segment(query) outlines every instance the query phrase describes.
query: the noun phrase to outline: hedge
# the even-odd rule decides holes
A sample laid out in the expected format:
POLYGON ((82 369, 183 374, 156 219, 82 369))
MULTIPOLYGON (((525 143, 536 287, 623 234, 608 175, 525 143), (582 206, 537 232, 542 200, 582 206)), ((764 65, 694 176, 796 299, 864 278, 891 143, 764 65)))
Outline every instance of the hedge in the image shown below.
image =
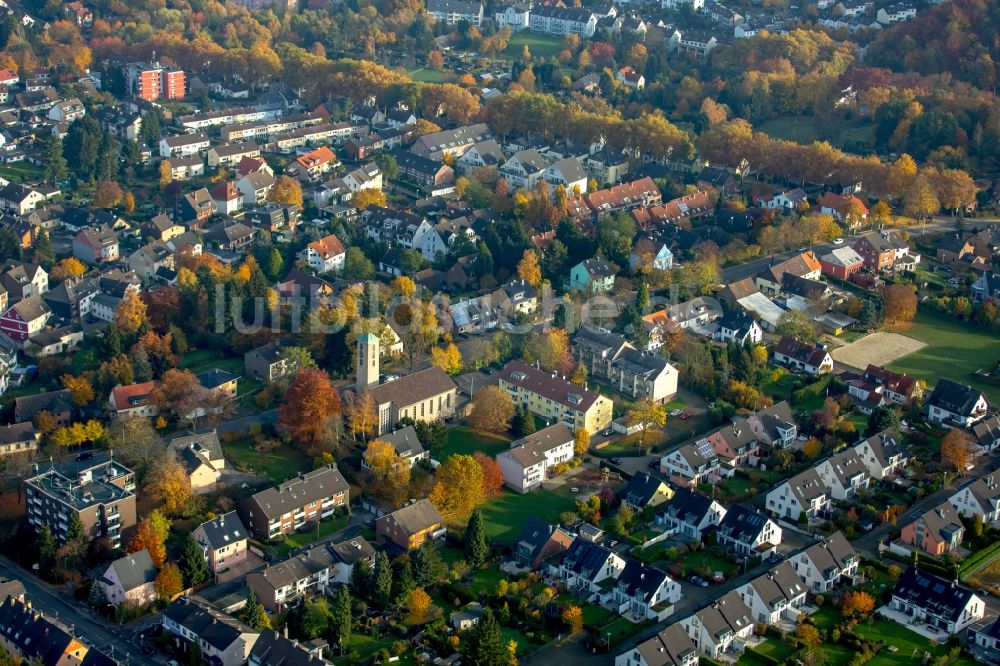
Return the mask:
POLYGON ((978 551, 962 562, 958 570, 959 577, 963 577, 973 571, 1000 552, 1000 540, 985 548, 978 551))
POLYGON ((791 402, 793 405, 811 400, 823 394, 834 380, 834 376, 828 373, 815 382, 792 392, 791 395, 791 402))

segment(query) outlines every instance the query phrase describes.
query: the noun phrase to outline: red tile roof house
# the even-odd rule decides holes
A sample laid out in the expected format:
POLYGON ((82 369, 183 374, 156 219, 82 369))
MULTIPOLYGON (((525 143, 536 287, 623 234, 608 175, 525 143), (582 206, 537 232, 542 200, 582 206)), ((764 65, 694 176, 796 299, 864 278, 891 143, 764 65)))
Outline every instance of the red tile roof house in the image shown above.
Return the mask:
POLYGON ((637 208, 645 208, 659 204, 662 200, 662 196, 659 190, 651 178, 647 177, 591 193, 584 197, 587 206, 597 215, 620 210, 631 210, 637 208))
POLYGON ((825 345, 812 345, 787 337, 782 337, 774 352, 774 359, 775 363, 797 370, 802 371, 810 375, 816 375, 832 371, 833 367, 833 361, 825 345))
POLYGON ((51 314, 49 307, 42 299, 40 295, 35 295, 24 299, 15 304, 4 312, 0 319, 0 331, 14 340, 22 342, 37 334, 45 325, 51 314))
POLYGON ((335 271, 339 272, 344 266, 346 255, 346 250, 343 244, 336 235, 331 234, 308 244, 301 255, 312 269, 320 273, 335 271))
POLYGON ((896 247, 875 231, 864 235, 857 240, 852 247, 863 258, 865 268, 872 271, 881 271, 892 267, 896 256, 896 247))
POLYGON ((827 191, 819 201, 821 213, 831 215, 841 223, 846 223, 853 229, 868 217, 869 210, 861 200, 852 194, 840 195, 827 191), (856 216, 852 218, 851 211, 852 207, 856 208, 856 216))
POLYGON ((819 260, 823 274, 841 280, 848 281, 852 275, 864 267, 864 259, 851 247, 841 247, 821 256, 819 260))
POLYGON ((109 401, 112 412, 117 416, 137 416, 148 417, 155 416, 159 411, 150 401, 150 396, 155 384, 151 381, 123 386, 119 385, 113 388, 109 397, 109 401))
POLYGON ((338 162, 336 156, 328 146, 322 146, 297 158, 296 162, 289 166, 287 170, 289 174, 302 179, 316 180, 323 174, 331 170, 338 162))

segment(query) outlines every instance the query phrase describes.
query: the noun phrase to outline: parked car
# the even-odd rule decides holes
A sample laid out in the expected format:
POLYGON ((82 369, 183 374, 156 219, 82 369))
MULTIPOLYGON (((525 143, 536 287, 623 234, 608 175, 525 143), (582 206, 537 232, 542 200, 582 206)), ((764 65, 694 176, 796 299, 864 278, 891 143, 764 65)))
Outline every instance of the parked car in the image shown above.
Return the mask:
POLYGON ((843 238, 836 238, 831 242, 835 245, 841 245, 845 242, 843 238))
POLYGON ((678 417, 682 420, 686 420, 692 417, 692 413, 689 411, 685 411, 678 417))
POLYGON ((611 437, 614 431, 610 428, 608 428, 603 431, 600 433, 604 436, 611 437))
POLYGON ((681 409, 673 409, 669 414, 669 416, 674 417, 680 416, 683 412, 683 410, 681 409))
POLYGON ((650 470, 659 470, 660 466, 660 462, 658 459, 654 459, 649 462, 647 466, 650 470))
POLYGON ((705 588, 709 587, 709 582, 697 575, 692 575, 688 580, 693 584, 700 587, 705 588))
POLYGON ((615 458, 610 458, 610 462, 615 465, 621 465, 624 463, 623 462, 622 458, 618 457, 613 457, 615 458))

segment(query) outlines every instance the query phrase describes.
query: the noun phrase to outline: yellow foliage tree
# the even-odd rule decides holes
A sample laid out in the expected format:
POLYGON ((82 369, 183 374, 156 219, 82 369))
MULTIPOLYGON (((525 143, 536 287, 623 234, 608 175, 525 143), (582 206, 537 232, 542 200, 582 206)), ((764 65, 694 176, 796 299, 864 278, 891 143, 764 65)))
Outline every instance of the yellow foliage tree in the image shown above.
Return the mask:
POLYGON ((412 625, 421 624, 426 621, 431 604, 431 597, 421 588, 416 588, 408 595, 406 604, 407 608, 407 623, 412 625))
POLYGON ((472 456, 459 454, 448 457, 435 471, 435 481, 430 497, 431 501, 446 520, 454 524, 463 524, 484 499, 483 490, 483 469, 472 456))
POLYGON ((542 275, 538 259, 537 253, 529 249, 525 249, 522 257, 517 266, 517 273, 519 277, 529 283, 532 287, 536 287, 541 283, 542 275))
POLYGON ((370 392, 365 391, 355 396, 347 411, 349 425, 355 437, 359 434, 363 436, 374 434, 378 424, 378 413, 374 398, 370 392))
POLYGON ((583 623, 582 609, 578 606, 574 605, 568 605, 563 608, 562 614, 562 618, 569 628, 570 633, 573 634, 578 632, 582 629, 583 623))
POLYGON ((580 427, 577 431, 574 437, 574 452, 577 458, 587 454, 591 440, 590 435, 586 429, 580 427))
POLYGON ((150 495, 163 503, 163 511, 168 515, 177 515, 182 513, 188 505, 192 496, 192 492, 190 480, 183 466, 175 459, 169 459, 157 466, 153 473, 149 475, 150 479, 147 491, 150 495))
POLYGON ((392 283, 392 287, 394 291, 404 298, 412 298, 416 292, 416 286, 413 280, 407 276, 397 276, 392 283))
POLYGON ((627 413, 629 423, 640 428, 642 433, 639 444, 641 448, 645 448, 646 444, 646 434, 650 428, 662 429, 666 422, 666 413, 663 406, 646 399, 634 403, 627 413))
POLYGON ((94 400, 95 394, 93 387, 89 379, 83 376, 74 376, 66 374, 61 377, 62 384, 66 389, 70 390, 75 405, 80 406, 85 405, 94 400))
POLYGON ((461 354, 457 346, 452 342, 443 347, 436 347, 431 350, 430 364, 441 368, 450 375, 458 374, 462 369, 462 359, 461 354))
POLYGON ((129 292, 118 304, 115 311, 115 323, 123 335, 129 336, 137 333, 142 326, 147 320, 147 307, 144 301, 135 293, 129 292))
POLYGON ((156 577, 154 584, 157 595, 162 601, 170 601, 184 590, 184 586, 182 573, 179 567, 175 563, 165 563, 156 577))
POLYGON ((399 506, 407 496, 411 474, 411 467, 408 461, 402 460, 391 443, 379 440, 375 440, 369 444, 364 454, 365 463, 373 477, 373 489, 377 496, 390 502, 395 506, 399 506))
POLYGON ((86 265, 80 260, 73 257, 68 257, 63 259, 59 263, 59 267, 64 277, 69 278, 74 278, 81 277, 86 271, 86 265))
POLYGON ((172 174, 172 163, 168 160, 162 160, 159 166, 159 180, 161 187, 165 187, 171 184, 173 179, 172 174))
POLYGON ((387 202, 385 193, 381 190, 373 188, 365 188, 357 192, 352 196, 351 201, 352 205, 360 211, 363 211, 372 206, 385 206, 387 202))
POLYGON ((282 175, 277 180, 267 196, 270 202, 281 204, 291 204, 302 206, 303 202, 302 188, 298 181, 286 175, 282 175))

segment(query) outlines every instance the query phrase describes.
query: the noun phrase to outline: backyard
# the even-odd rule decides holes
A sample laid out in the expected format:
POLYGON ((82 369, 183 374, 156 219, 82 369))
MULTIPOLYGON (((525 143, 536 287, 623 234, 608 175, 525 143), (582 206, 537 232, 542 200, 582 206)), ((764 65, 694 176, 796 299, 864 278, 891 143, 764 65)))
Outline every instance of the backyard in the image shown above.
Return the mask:
POLYGON ((433 452, 433 457, 440 462, 453 455, 460 454, 471 455, 476 452, 482 452, 493 457, 510 447, 510 439, 486 432, 474 430, 464 426, 456 426, 448 429, 446 444, 433 452))
POLYGON ((225 457, 240 471, 262 475, 275 482, 280 482, 312 468, 314 462, 300 450, 284 445, 265 451, 255 449, 256 444, 249 436, 229 441, 223 439, 222 446, 225 457))
POLYGON ((570 489, 565 485, 553 490, 539 489, 522 495, 506 489, 500 496, 488 500, 482 507, 482 513, 485 520, 487 533, 490 538, 499 542, 508 543, 515 539, 529 517, 536 517, 550 524, 558 524, 562 513, 575 510, 576 501, 570 489))
POLYGON ((348 515, 338 516, 319 522, 318 529, 305 532, 299 532, 285 536, 283 540, 273 547, 277 558, 286 558, 289 552, 298 548, 312 544, 341 530, 347 525, 348 515))
POLYGON ((1000 348, 995 334, 958 321, 950 317, 921 310, 910 328, 906 330, 906 335, 924 343, 925 347, 890 364, 888 369, 925 379, 932 389, 937 377, 946 377, 958 382, 970 385, 982 391, 990 402, 995 404, 1000 402, 1000 388, 972 378, 972 372, 990 366, 1000 360, 1000 348))

